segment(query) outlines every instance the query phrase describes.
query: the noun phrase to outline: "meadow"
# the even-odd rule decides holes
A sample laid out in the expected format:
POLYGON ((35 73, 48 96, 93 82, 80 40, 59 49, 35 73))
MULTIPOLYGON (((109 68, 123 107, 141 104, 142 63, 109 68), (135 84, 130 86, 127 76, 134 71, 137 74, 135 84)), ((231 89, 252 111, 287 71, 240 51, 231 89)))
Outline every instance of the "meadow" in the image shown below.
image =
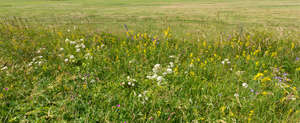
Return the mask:
POLYGON ((109 0, 2 0, 0 6, 0 122, 101 122, 124 123, 147 122, 256 122, 300 122, 300 104, 299 100, 300 74, 300 3, 296 0, 170 0, 109 0))

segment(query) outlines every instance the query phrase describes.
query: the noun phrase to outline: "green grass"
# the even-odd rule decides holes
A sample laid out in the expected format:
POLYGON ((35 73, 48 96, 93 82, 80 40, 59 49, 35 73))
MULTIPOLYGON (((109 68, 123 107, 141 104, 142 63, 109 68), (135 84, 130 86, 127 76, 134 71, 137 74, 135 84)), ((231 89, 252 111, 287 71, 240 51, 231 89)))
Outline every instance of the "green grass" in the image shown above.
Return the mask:
POLYGON ((300 12, 299 2, 296 0, 235 0, 129 0, 83 0, 3 0, 0 4, 0 13, 4 18, 13 16, 27 18, 29 22, 34 23, 51 24, 55 24, 59 26, 68 26, 72 27, 75 24, 84 27, 88 26, 94 29, 121 34, 125 32, 125 31, 122 25, 127 24, 130 30, 145 32, 158 32, 170 26, 175 33, 176 31, 176 37, 190 37, 186 34, 196 35, 194 37, 204 34, 208 37, 215 37, 216 34, 227 32, 232 32, 232 30, 239 30, 240 27, 261 30, 267 29, 276 30, 279 26, 289 31, 295 31, 299 32, 300 19, 299 10, 300 12))
POLYGON ((299 58, 300 51, 299 42, 295 42, 291 36, 283 40, 274 38, 276 34, 269 32, 257 32, 233 33, 228 37, 212 42, 204 40, 192 41, 178 40, 171 37, 172 33, 168 29, 159 35, 146 33, 128 32, 127 37, 113 35, 109 33, 88 32, 78 29, 62 32, 55 29, 39 26, 39 28, 28 27, 20 25, 2 24, 0 34, 1 53, 0 62, 1 66, 0 77, 0 119, 4 122, 96 122, 193 122, 264 122, 268 121, 275 122, 299 122, 299 111, 300 62, 299 58))
POLYGON ((296 0, 287 1, 273 0, 246 0, 242 1, 236 0, 190 0, 186 1, 180 0, 132 0, 128 1, 120 0, 22 0, 2 0, 0 4, 1 17, 0 24, 0 122, 7 122, 125 122, 129 123, 142 122, 300 122, 300 104, 299 100, 300 74, 300 47, 298 26, 300 17, 298 4, 296 0))

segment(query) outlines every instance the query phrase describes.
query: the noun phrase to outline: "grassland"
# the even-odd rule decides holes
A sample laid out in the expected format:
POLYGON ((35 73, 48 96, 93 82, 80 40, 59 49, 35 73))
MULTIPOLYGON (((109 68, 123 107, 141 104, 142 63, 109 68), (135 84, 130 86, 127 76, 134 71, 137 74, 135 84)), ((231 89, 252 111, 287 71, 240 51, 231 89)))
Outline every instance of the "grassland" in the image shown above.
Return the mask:
POLYGON ((48 25, 53 24, 60 26, 66 26, 73 27, 74 25, 91 28, 91 30, 97 30, 122 34, 126 33, 122 24, 127 24, 130 30, 145 32, 160 32, 170 26, 172 31, 176 33, 176 37, 192 37, 189 35, 194 35, 193 37, 200 35, 204 35, 209 38, 222 33, 229 33, 235 30, 239 30, 243 28, 259 30, 278 30, 279 27, 286 29, 283 31, 299 31, 300 19, 300 5, 298 0, 131 0, 129 1, 119 0, 48 0, 3 0, 0 4, 0 12, 2 16, 7 17, 14 16, 29 19, 27 21, 35 24, 40 23, 48 25))
POLYGON ((100 0, 1 0, 0 8, 0 121, 5 122, 118 122, 126 123, 139 122, 284 122, 300 122, 300 104, 299 100, 300 74, 300 50, 299 19, 300 3, 295 0, 286 1, 274 0, 215 0, 211 1, 205 0, 163 0, 133 0, 129 1, 117 0, 108 1, 100 0))

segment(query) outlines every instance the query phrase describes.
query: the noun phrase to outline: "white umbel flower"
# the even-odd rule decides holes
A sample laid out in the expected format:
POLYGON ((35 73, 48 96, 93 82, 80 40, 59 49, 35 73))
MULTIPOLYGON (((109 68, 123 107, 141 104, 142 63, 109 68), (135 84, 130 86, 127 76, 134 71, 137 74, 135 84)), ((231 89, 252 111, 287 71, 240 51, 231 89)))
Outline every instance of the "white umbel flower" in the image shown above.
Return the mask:
POLYGON ((242 83, 242 85, 244 88, 248 88, 248 84, 246 83, 242 83))

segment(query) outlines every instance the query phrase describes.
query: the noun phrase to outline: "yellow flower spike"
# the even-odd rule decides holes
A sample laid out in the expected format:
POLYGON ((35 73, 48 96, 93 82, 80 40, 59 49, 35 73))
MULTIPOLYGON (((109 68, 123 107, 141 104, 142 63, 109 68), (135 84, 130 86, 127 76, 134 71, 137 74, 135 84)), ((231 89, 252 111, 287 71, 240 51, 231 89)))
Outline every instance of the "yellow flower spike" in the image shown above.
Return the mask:
POLYGON ((227 107, 224 106, 220 107, 220 110, 223 114, 224 112, 226 108, 227 107))
POLYGON ((85 84, 83 84, 83 89, 87 89, 87 85, 85 84))
POLYGON ((246 59, 247 59, 248 62, 251 58, 251 56, 249 54, 246 59))
POLYGON ((295 47, 295 43, 293 42, 292 42, 291 47, 292 51, 295 47))
POLYGON ((202 44, 204 48, 205 47, 206 47, 207 44, 205 40, 202 44))
POLYGON ((272 52, 271 57, 276 57, 277 56, 277 52, 272 52))
POLYGON ((195 76, 195 74, 192 70, 190 73, 191 76, 195 76))
POLYGON ((193 53, 190 53, 190 57, 193 57, 193 53))
POLYGON ((259 73, 252 79, 257 80, 265 75, 263 73, 259 73))
POLYGON ((232 118, 233 117, 235 116, 233 112, 230 111, 229 114, 232 118))
POLYGON ((261 82, 266 82, 271 81, 271 78, 270 77, 266 77, 262 79, 261 82))
POLYGON ((294 91, 297 91, 297 88, 295 86, 291 89, 294 91))
POLYGON ((251 44, 247 41, 245 45, 247 47, 251 44))
POLYGON ((160 111, 157 111, 157 116, 160 117, 161 113, 160 111))
POLYGON ((259 65, 259 61, 258 60, 255 64, 257 67, 259 65))

